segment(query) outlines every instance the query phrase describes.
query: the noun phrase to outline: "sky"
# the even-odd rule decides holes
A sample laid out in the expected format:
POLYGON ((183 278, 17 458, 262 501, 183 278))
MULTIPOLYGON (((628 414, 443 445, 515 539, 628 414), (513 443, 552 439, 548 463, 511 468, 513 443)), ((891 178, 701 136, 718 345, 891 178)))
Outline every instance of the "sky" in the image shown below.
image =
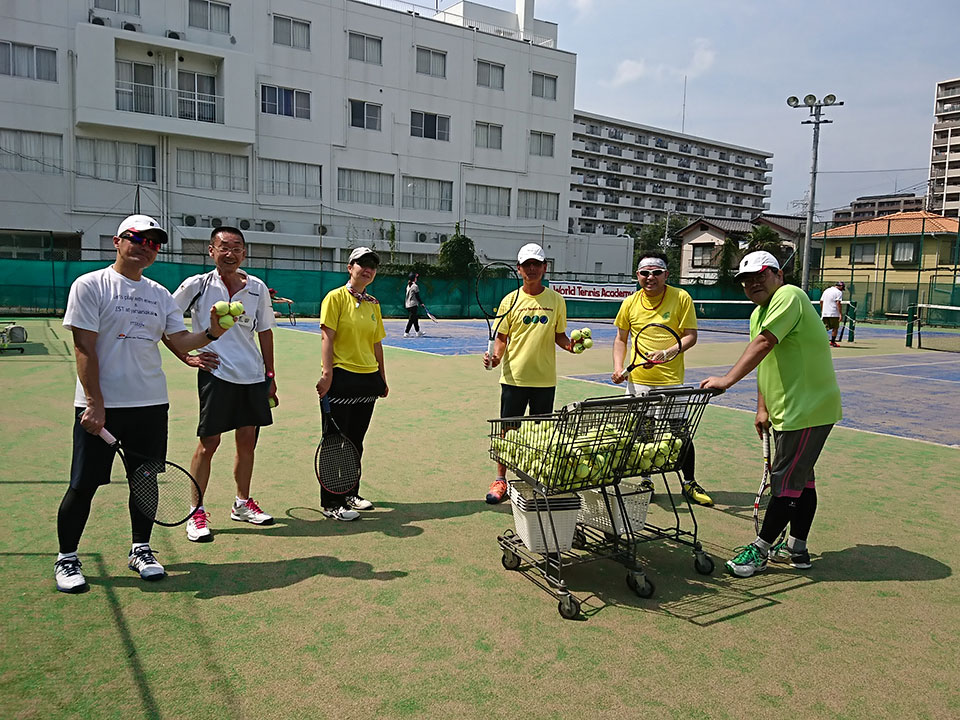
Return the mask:
MULTIPOLYGON (((829 221, 832 209, 845 206, 859 196, 909 191, 925 194, 930 156, 936 82, 960 77, 960 0, 643 0, 536 0, 535 18, 557 23, 560 49, 577 53, 576 109, 673 130, 691 134, 773 153, 771 213, 803 214, 810 181, 812 126, 800 124, 809 117, 807 108, 791 109, 785 102, 788 96, 835 94, 845 105, 824 112, 834 123, 821 126, 816 202, 817 218, 829 221), (683 110, 684 75, 687 79, 685 114, 683 110)), ((477 0, 484 5, 515 11, 515 0, 477 0)))

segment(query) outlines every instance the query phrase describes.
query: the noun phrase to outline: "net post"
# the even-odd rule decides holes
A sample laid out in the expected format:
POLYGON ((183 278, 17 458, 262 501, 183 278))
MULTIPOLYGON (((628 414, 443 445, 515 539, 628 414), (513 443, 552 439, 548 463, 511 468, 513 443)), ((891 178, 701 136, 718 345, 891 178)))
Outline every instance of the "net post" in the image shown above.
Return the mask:
POLYGON ((906 329, 906 337, 905 341, 906 347, 912 347, 913 330, 917 309, 917 305, 910 305, 908 308, 908 317, 906 329))
POLYGON ((848 318, 849 318, 847 339, 851 344, 855 339, 855 335, 857 315, 857 302, 851 300, 848 309, 848 318))

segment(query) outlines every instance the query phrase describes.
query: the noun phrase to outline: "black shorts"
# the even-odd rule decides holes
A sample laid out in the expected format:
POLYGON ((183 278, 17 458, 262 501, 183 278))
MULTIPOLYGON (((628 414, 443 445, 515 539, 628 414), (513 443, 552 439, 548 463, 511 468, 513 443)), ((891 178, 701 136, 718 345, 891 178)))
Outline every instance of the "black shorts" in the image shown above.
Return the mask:
POLYGON ((840 317, 822 317, 822 321, 826 328, 833 330, 837 330, 840 325, 840 317))
POLYGON ((529 406, 530 415, 552 414, 556 387, 526 387, 501 384, 500 418, 523 416, 529 406))
POLYGON ((267 426, 272 424, 272 416, 269 406, 269 396, 270 380, 249 384, 238 384, 225 381, 202 369, 198 374, 198 390, 200 407, 197 437, 211 437, 240 427, 255 426, 267 426))
MULTIPOLYGON (((130 468, 135 469, 147 459, 166 459, 168 404, 130 408, 106 408, 105 413, 105 427, 121 442, 130 468)), ((73 445, 70 478, 70 486, 79 491, 90 491, 110 482, 113 463, 116 453, 103 439, 84 430, 79 421, 84 408, 74 408, 73 445)))
POLYGON ((771 468, 771 494, 776 497, 799 497, 806 487, 815 487, 814 468, 827 438, 833 428, 833 424, 789 431, 772 431, 774 443, 774 456, 771 468))

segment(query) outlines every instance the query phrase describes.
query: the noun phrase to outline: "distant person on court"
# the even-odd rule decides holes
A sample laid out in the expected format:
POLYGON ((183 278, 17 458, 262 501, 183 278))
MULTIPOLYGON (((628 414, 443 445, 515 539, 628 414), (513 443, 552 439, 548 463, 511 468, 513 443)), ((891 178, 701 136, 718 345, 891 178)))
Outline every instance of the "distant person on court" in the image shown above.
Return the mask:
MULTIPOLYGON (((516 304, 503 319, 496 337, 492 357, 485 352, 483 357, 484 367, 496 367, 502 364, 501 378, 500 417, 523 417, 529 407, 530 414, 552 413, 557 381, 555 345, 573 353, 573 344, 566 334, 567 317, 565 299, 558 293, 542 284, 547 265, 543 249, 535 243, 529 243, 518 250, 517 269, 523 281, 516 304)), ((506 466, 497 462, 497 474, 486 495, 486 502, 490 504, 500 503, 507 491, 506 466)), ((500 306, 509 306, 513 301, 512 292, 501 300, 500 306)))
POLYGON ((737 278, 742 282, 746 296, 757 305, 750 318, 750 342, 735 365, 723 377, 707 377, 700 387, 726 390, 756 368, 758 393, 755 426, 760 435, 765 428, 771 428, 775 447, 771 470, 771 498, 759 535, 751 544, 738 548, 737 555, 726 563, 730 572, 739 577, 748 577, 766 568, 768 559, 802 569, 811 567, 807 541, 817 506, 814 468, 830 431, 841 418, 841 398, 828 345, 822 342, 823 330, 811 301, 799 287, 786 284, 777 259, 768 252, 758 251, 747 254, 740 262, 737 278), (771 546, 789 524, 790 534, 786 541, 771 546))
MULTIPOLYGON (((76 551, 91 510, 92 499, 99 486, 109 483, 115 452, 98 434, 105 426, 121 442, 131 467, 137 467, 146 459, 166 457, 168 398, 158 345, 164 335, 178 352, 184 353, 205 346, 228 332, 215 324, 207 331, 187 332, 182 312, 168 291, 142 274, 156 259, 160 247, 167 242, 167 234, 154 218, 138 214, 125 218, 113 239, 117 257, 111 266, 82 275, 71 285, 63 324, 73 335, 77 369, 70 484, 60 504, 57 519, 59 553, 54 567, 57 589, 74 594, 88 589, 76 551)), ((166 574, 149 545, 154 521, 139 511, 130 497, 128 505, 132 529, 132 545, 127 564, 145 580, 158 580, 166 574)), ((212 306, 208 309, 210 321, 216 317, 212 306)))
MULTIPOLYGON (((386 336, 379 301, 365 291, 375 278, 380 261, 378 254, 369 248, 359 246, 350 253, 348 264, 349 279, 345 285, 329 292, 322 302, 320 319, 322 336, 321 356, 323 373, 315 386, 320 398, 329 397, 332 417, 345 437, 353 443, 362 457, 364 439, 370 423, 377 397, 386 398, 389 391, 386 379, 382 340, 386 336)), ((321 487, 321 507, 325 517, 350 522, 359 517, 358 510, 373 510, 373 504, 359 495, 359 485, 351 495, 343 496, 334 494, 321 487)))
POLYGON ((820 300, 821 306, 821 319, 825 327, 831 334, 830 345, 833 347, 838 347, 837 340, 838 332, 843 314, 842 305, 843 292, 845 288, 845 282, 839 281, 832 287, 827 289, 823 292, 820 300))
MULTIPOLYGON (((190 470, 205 495, 209 481, 212 459, 220 444, 222 432, 234 431, 236 449, 233 470, 236 492, 230 515, 232 520, 261 525, 273 524, 273 518, 261 509, 250 493, 258 428, 273 424, 268 399, 278 402, 275 376, 273 328, 275 323, 269 291, 264 282, 240 268, 246 256, 245 240, 240 229, 221 225, 211 233, 208 251, 216 267, 209 272, 186 278, 173 294, 182 312, 190 312, 194 329, 207 330, 210 322, 202 310, 219 302, 241 302, 245 312, 235 318, 236 330, 210 346, 204 354, 193 355, 172 351, 187 365, 198 369, 197 382, 199 401, 198 445, 191 461, 190 470)), ((187 538, 194 542, 208 542, 213 539, 206 508, 195 507, 186 525, 187 538)))
MULTIPOLYGON (((667 285, 669 275, 666 254, 654 251, 644 254, 638 264, 637 279, 641 289, 624 300, 614 322, 618 330, 613 347, 613 372, 611 378, 616 384, 627 380, 627 394, 637 396, 661 389, 681 386, 684 380, 684 357, 683 352, 669 362, 648 367, 640 365, 628 375, 623 368, 632 364, 634 351, 633 338, 647 324, 656 323, 668 326, 680 336, 681 347, 684 352, 694 346, 698 339, 696 315, 690 295, 684 290, 667 285)), ((682 451, 682 490, 688 499, 700 505, 713 506, 713 501, 695 479, 695 452, 692 440, 688 440, 682 451)), ((653 492, 653 484, 648 476, 641 479, 642 488, 653 492)))
POLYGON ((404 332, 403 337, 410 337, 410 331, 413 327, 417 337, 421 337, 425 334, 420 330, 419 321, 419 307, 424 305, 420 297, 418 283, 417 285, 418 274, 414 272, 410 272, 408 278, 408 283, 405 293, 405 308, 408 313, 408 321, 404 332))

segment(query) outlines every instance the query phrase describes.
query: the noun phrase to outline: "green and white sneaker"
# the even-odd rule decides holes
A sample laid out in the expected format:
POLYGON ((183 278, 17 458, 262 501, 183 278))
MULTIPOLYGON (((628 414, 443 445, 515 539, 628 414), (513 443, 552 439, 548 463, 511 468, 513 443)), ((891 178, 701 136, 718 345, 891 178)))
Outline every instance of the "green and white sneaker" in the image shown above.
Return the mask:
POLYGON ((767 566, 767 555, 754 544, 749 544, 735 549, 737 553, 734 558, 726 562, 726 566, 733 575, 744 578, 749 577, 758 572, 765 570, 767 566))
POLYGON ((808 569, 812 567, 808 550, 796 551, 791 551, 787 545, 787 540, 783 540, 771 548, 769 555, 769 560, 774 563, 787 564, 796 569, 808 569))

